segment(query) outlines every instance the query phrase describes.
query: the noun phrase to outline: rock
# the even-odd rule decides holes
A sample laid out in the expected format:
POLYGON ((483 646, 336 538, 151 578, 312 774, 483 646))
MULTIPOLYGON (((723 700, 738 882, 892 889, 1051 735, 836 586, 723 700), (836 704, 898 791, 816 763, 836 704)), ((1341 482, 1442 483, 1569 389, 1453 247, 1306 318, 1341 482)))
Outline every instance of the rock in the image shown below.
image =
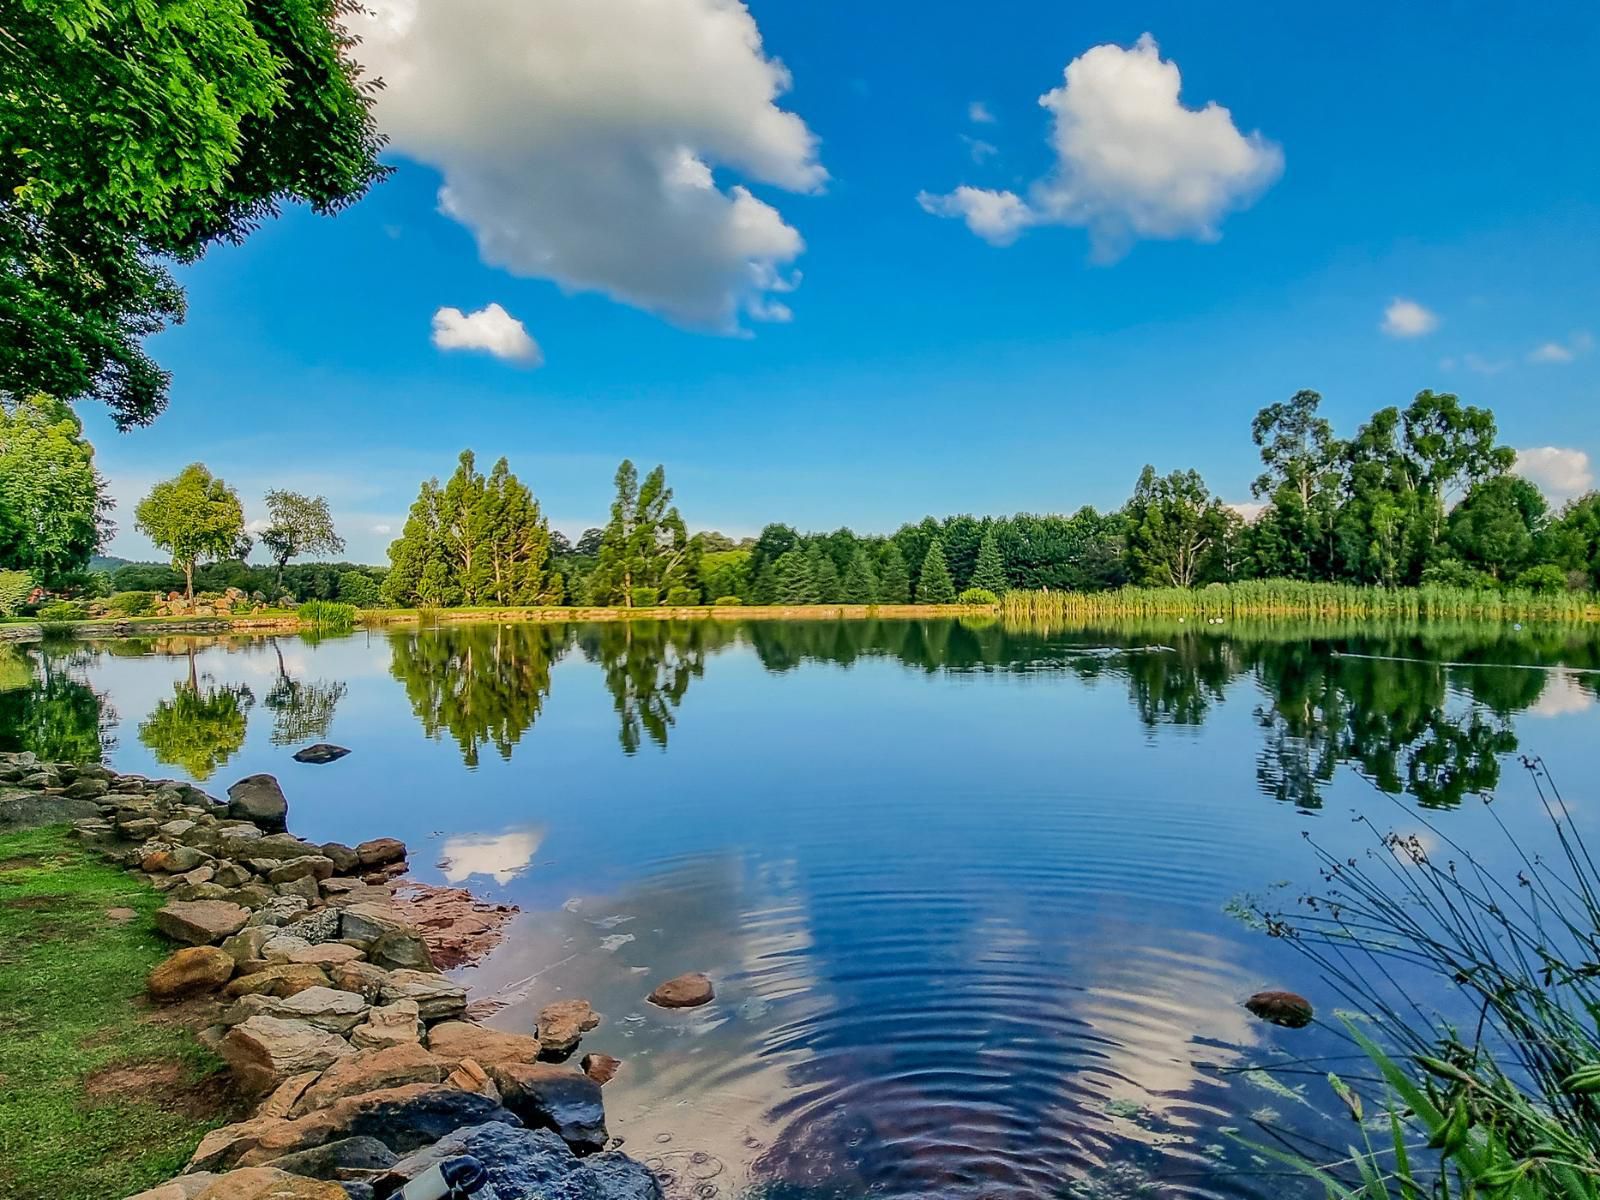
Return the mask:
POLYGON ((286 827, 287 801, 275 778, 268 774, 257 774, 243 778, 228 788, 229 801, 228 810, 230 816, 249 821, 269 832, 282 832, 286 827))
POLYGON ((357 1026, 350 1032, 350 1040, 358 1049, 374 1049, 420 1042, 423 1031, 418 1005, 412 1000, 401 1000, 389 1005, 376 1006, 369 1011, 366 1023, 357 1026))
POLYGON ((265 946, 277 934, 277 930, 270 926, 252 926, 244 929, 222 942, 221 949, 232 957, 236 963, 256 962, 265 963, 265 946))
POLYGON ((1310 1023, 1315 1015, 1311 1001, 1295 993, 1281 990, 1267 990, 1252 995, 1245 1002, 1245 1007, 1254 1015, 1270 1023, 1291 1028, 1300 1028, 1310 1023))
POLYGON ((482 901, 465 889, 441 887, 410 881, 394 893, 394 903, 404 918, 419 929, 427 944, 434 965, 447 970, 479 961, 499 944, 516 912, 515 907, 482 901))
POLYGON ((131 908, 123 907, 115 907, 106 909, 104 914, 107 919, 118 924, 125 924, 136 919, 138 915, 137 911, 131 908))
POLYGON ((366 867, 380 867, 392 863, 403 861, 408 855, 404 843, 394 838, 383 837, 362 842, 356 848, 359 863, 366 867))
POLYGON ((369 945, 366 952, 368 958, 375 964, 385 969, 408 969, 426 972, 436 972, 436 968, 427 942, 419 932, 394 930, 383 934, 369 945))
POLYGON ((397 1155, 376 1138, 363 1136, 336 1140, 311 1149, 300 1151, 272 1160, 270 1166, 298 1175, 319 1179, 333 1180, 363 1178, 392 1166, 398 1161, 397 1155))
POLYGON ((549 1128, 580 1153, 601 1150, 608 1139, 600 1085, 585 1075, 569 1067, 546 1063, 529 1064, 507 1063, 490 1067, 490 1074, 499 1089, 504 1106, 515 1114, 530 1128, 549 1128))
POLYGON ((249 883, 253 877, 250 871, 236 863, 230 862, 224 862, 215 868, 213 879, 218 885, 234 889, 239 888, 249 883))
POLYGON ((482 1066, 469 1057, 461 1061, 446 1079, 446 1083, 461 1090, 484 1094, 500 1099, 498 1089, 482 1066))
POLYGON ((235 998, 252 994, 267 994, 279 997, 290 997, 303 990, 313 987, 327 987, 330 982, 327 974, 317 967, 309 964, 286 963, 270 966, 256 972, 233 979, 223 990, 224 997, 235 998))
POLYGON ((107 794, 110 790, 109 785, 104 779, 92 778, 79 778, 66 786, 62 794, 69 799, 78 800, 94 800, 107 794))
POLYGON ((150 972, 146 982, 149 995, 158 1000, 171 1000, 218 989, 228 982, 236 966, 234 959, 222 949, 210 946, 191 946, 175 952, 150 972))
POLYGON ((218 1177, 206 1188, 195 1195, 193 1200, 349 1200, 348 1193, 335 1183, 300 1176, 272 1167, 254 1167, 230 1172, 218 1177))
POLYGON ((333 861, 336 874, 343 875, 355 870, 360 865, 358 853, 352 848, 338 842, 330 842, 322 845, 319 849, 321 854, 333 861))
POLYGON ((686 973, 658 985, 647 998, 650 1003, 666 1008, 686 1008, 702 1006, 714 999, 714 990, 710 979, 702 973, 686 973))
POLYGON ((128 1200, 193 1200, 211 1184, 218 1177, 208 1172, 182 1175, 150 1190, 140 1192, 128 1200))
POLYGON ((250 917, 249 911, 237 905, 221 900, 200 900, 196 901, 176 901, 167 904, 154 915, 157 928, 176 940, 193 945, 206 945, 218 942, 242 929, 250 917))
POLYGON ((278 930, 261 948, 262 956, 269 964, 289 962, 294 951, 311 949, 310 943, 284 930, 278 930))
POLYGON ((543 1007, 539 1014, 537 1032, 545 1056, 566 1056, 577 1047, 583 1033, 597 1028, 602 1020, 587 1000, 578 999, 552 1003, 543 1007))
POLYGON ((260 1095, 275 1089, 285 1078, 304 1071, 325 1069, 335 1062, 354 1053, 353 1049, 342 1037, 305 1022, 260 1015, 234 1027, 222 1041, 219 1052, 229 1066, 241 1091, 248 1095, 260 1095))
POLYGON ((356 947, 340 943, 326 943, 315 945, 310 945, 292 952, 288 958, 291 962, 312 964, 327 969, 363 958, 363 952, 356 947))
POLYGON ((365 1021, 370 1005, 358 994, 319 985, 300 990, 290 996, 274 1000, 271 1011, 273 1015, 284 1019, 302 1021, 333 1033, 344 1034, 365 1021))
POLYGON ((421 1019, 427 1022, 446 1020, 464 1013, 466 1006, 466 988, 437 975, 403 969, 391 972, 381 988, 380 997, 384 1004, 391 1004, 401 1000, 412 1000, 417 1003, 421 1019))
POLYGON ((446 1021, 433 1026, 427 1033, 428 1046, 436 1056, 447 1062, 456 1063, 470 1058, 487 1067, 507 1063, 534 1063, 540 1058, 541 1044, 537 1038, 524 1034, 501 1031, 462 1021, 446 1021))
POLYGON ((141 869, 147 872, 184 873, 199 867, 208 858, 200 851, 187 845, 165 845, 155 844, 143 857, 140 864, 141 869))
POLYGON ((321 1072, 307 1071, 290 1077, 280 1084, 257 1109, 256 1117, 287 1118, 308 1088, 320 1078, 321 1072))
POLYGON ((310 944, 317 945, 335 941, 339 938, 341 923, 341 915, 336 909, 325 908, 312 911, 293 921, 290 928, 286 931, 302 938, 310 944))
POLYGON ((273 1007, 279 998, 266 994, 250 994, 239 997, 221 1014, 220 1023, 226 1028, 231 1028, 259 1015, 275 1015, 273 1007))
POLYGON ((302 896, 285 896, 269 895, 251 917, 249 924, 283 926, 309 909, 309 902, 302 896))
POLYGON ((546 1130, 532 1130, 501 1123, 486 1123, 457 1130, 426 1149, 399 1161, 375 1181, 377 1193, 389 1196, 445 1159, 468 1154, 484 1164, 496 1196, 515 1200, 661 1200, 662 1190, 647 1167, 619 1153, 603 1153, 579 1159, 557 1136, 546 1130))
POLYGON ((379 1001, 384 986, 388 981, 388 972, 364 962, 349 962, 334 967, 329 973, 333 986, 362 995, 370 1002, 379 1001))
POLYGON ((322 765, 336 761, 350 753, 349 749, 326 743, 317 743, 295 753, 292 757, 297 762, 316 765, 322 765))
POLYGON ((120 820, 116 823, 118 831, 124 838, 133 841, 144 841, 156 833, 159 828, 159 823, 153 818, 143 817, 126 820, 120 820))
POLYGON ((360 1051, 329 1068, 318 1081, 309 1088, 298 1103, 293 1115, 298 1116, 325 1108, 344 1098, 419 1083, 440 1084, 449 1072, 446 1066, 419 1044, 410 1044, 360 1051))
POLYGON ((270 870, 267 875, 268 881, 275 885, 287 883, 309 876, 316 880, 330 878, 334 872, 334 864, 331 859, 318 854, 284 860, 270 870))
POLYGON ((581 1067, 584 1073, 597 1084, 604 1085, 613 1078, 622 1065, 621 1060, 606 1054, 588 1053, 581 1059, 581 1067))
POLYGON ((315 876, 309 873, 295 879, 274 885, 280 896, 302 899, 309 905, 316 902, 320 897, 318 882, 315 876))
POLYGON ((319 847, 287 833, 262 834, 261 830, 251 827, 227 830, 222 837, 221 844, 225 856, 267 863, 287 860, 319 853, 319 847))

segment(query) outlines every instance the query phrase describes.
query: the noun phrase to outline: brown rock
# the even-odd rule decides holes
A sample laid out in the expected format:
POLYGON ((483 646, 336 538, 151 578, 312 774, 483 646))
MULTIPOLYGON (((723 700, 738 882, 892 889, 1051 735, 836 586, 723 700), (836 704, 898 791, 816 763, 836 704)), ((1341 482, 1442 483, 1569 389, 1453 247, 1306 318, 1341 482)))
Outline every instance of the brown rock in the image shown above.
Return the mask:
POLYGON ((538 1038, 546 1055, 566 1055, 577 1047, 583 1033, 597 1028, 602 1021, 588 1001, 579 999, 552 1003, 541 1009, 538 1020, 538 1038))
POLYGON ((253 1017, 232 1029, 221 1042, 219 1052, 232 1071, 241 1091, 248 1095, 259 1095, 273 1090, 289 1076, 311 1070, 321 1070, 354 1053, 353 1047, 338 1035, 305 1022, 264 1015, 253 1017))
POLYGON ((590 1053, 585 1055, 581 1061, 581 1068, 588 1077, 596 1083, 603 1085, 613 1078, 622 1065, 621 1060, 606 1054, 590 1053))
POLYGON ((446 1079, 448 1085, 461 1090, 499 1097, 498 1090, 484 1069, 474 1059, 468 1058, 462 1060, 446 1079))
POLYGON ((249 911, 237 905, 221 900, 171 901, 155 914, 156 927, 173 939, 193 945, 207 945, 219 942, 243 929, 250 916, 249 911))
POLYGON ((256 1117, 282 1119, 287 1118, 308 1088, 320 1078, 321 1072, 308 1070, 285 1079, 257 1109, 256 1117))
POLYGON ((195 1200, 217 1177, 208 1172, 179 1176, 148 1191, 139 1192, 128 1200, 195 1200))
POLYGON ((1314 1015, 1314 1010, 1310 1001, 1295 993, 1282 990, 1267 990, 1252 995, 1245 1002, 1246 1008, 1254 1015, 1270 1023, 1291 1028, 1300 1028, 1310 1023, 1314 1015))
POLYGON ((362 995, 370 1002, 376 1002, 389 978, 389 973, 366 962, 352 961, 334 967, 329 973, 334 987, 362 995))
POLYGON ((292 1174, 270 1167, 254 1167, 229 1172, 219 1177, 195 1196, 193 1200, 349 1200, 346 1191, 337 1184, 292 1174))
POLYGON ((418 1005, 421 1018, 425 1021, 445 1020, 460 1016, 466 1008, 466 988, 439 975, 401 969, 390 973, 380 992, 380 997, 384 1004, 391 1004, 399 1000, 414 1000, 418 1005))
POLYGON ((329 1067, 318 1081, 309 1088, 299 1102, 295 1111, 296 1116, 323 1109, 346 1097, 419 1083, 437 1084, 443 1081, 447 1073, 445 1065, 418 1043, 357 1052, 329 1067))
POLYGON ((319 968, 310 964, 285 963, 269 966, 259 971, 233 979, 223 990, 224 997, 233 998, 253 994, 265 994, 281 997, 288 997, 308 988, 329 985, 329 977, 319 968))
POLYGON ((332 860, 319 854, 304 856, 283 861, 271 868, 267 875, 268 881, 275 885, 285 884, 308 877, 317 880, 330 878, 334 871, 334 864, 332 860))
POLYGON ((493 1029, 462 1021, 445 1021, 432 1027, 427 1034, 428 1045, 435 1055, 446 1062, 457 1063, 469 1058, 485 1065, 522 1062, 531 1063, 538 1061, 541 1053, 541 1043, 536 1037, 493 1029))
POLYGON ((404 860, 407 854, 405 843, 393 838, 383 837, 362 842, 355 849, 359 863, 366 867, 378 867, 404 860))
POLYGON ((647 998, 650 1003, 666 1008, 684 1008, 697 1007, 710 1002, 715 997, 711 980, 702 973, 686 973, 660 984, 647 998))
POLYGON ((329 942, 291 951, 288 957, 290 962, 311 964, 328 969, 363 958, 363 952, 356 947, 341 943, 329 942))
POLYGON ((219 948, 208 946, 192 946, 177 951, 151 971, 147 980, 148 993, 157 1000, 170 1000, 215 990, 227 983, 235 968, 234 959, 219 948))
POLYGON ((299 1020, 334 1033, 343 1035, 365 1020, 369 1007, 365 999, 354 993, 319 985, 303 989, 291 996, 273 1001, 272 1015, 289 1020, 299 1020))

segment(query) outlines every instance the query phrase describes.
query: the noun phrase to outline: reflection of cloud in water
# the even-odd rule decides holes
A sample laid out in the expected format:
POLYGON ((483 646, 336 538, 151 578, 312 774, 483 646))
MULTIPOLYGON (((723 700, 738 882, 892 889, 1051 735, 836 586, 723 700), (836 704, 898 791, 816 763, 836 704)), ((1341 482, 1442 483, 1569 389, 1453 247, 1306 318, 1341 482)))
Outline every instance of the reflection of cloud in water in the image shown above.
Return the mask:
POLYGON ((1592 691, 1584 686, 1578 675, 1571 672, 1558 670, 1551 673, 1549 680, 1539 698, 1527 711, 1528 715, 1540 717, 1554 717, 1584 712, 1595 704, 1595 697, 1592 691))
POLYGON ((445 840, 441 849, 443 875, 449 883, 458 883, 476 875, 492 876, 502 886, 525 870, 542 842, 544 832, 539 829, 516 829, 496 835, 476 834, 451 836, 445 840))

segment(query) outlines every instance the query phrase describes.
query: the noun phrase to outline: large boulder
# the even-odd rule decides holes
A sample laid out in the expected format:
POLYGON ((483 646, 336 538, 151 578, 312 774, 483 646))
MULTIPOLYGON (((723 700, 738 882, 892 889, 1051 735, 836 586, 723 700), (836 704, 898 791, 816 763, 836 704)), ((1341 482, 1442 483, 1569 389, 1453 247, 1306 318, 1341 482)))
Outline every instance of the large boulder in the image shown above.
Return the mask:
POLYGON ((152 970, 147 979, 147 988, 152 998, 159 1000, 173 1000, 218 989, 228 982, 235 968, 235 960, 220 948, 209 946, 191 946, 177 951, 152 970))
POLYGON ((268 966, 261 970, 237 977, 227 984, 223 993, 229 999, 255 994, 289 997, 309 988, 329 986, 329 976, 320 968, 311 964, 285 963, 268 966))
POLYGON ((218 1177, 194 1196, 192 1200, 348 1200, 348 1193, 335 1183, 305 1177, 271 1167, 256 1167, 226 1173, 218 1177))
POLYGON ((229 902, 218 900, 172 901, 155 913, 156 927, 173 939, 193 945, 208 945, 219 942, 243 929, 251 914, 248 910, 229 902))
POLYGON ((344 1059, 327 1069, 319 1080, 304 1093, 293 1111, 296 1116, 325 1108, 346 1097, 418 1083, 441 1083, 448 1072, 444 1064, 420 1045, 412 1043, 381 1049, 361 1051, 344 1059))
POLYGON ((541 1009, 538 1020, 538 1037, 546 1056, 563 1057, 569 1055, 579 1044, 582 1034, 598 1027, 602 1019, 587 1000, 575 999, 548 1004, 541 1009))
POLYGON ((218 1050, 231 1069, 241 1091, 248 1095, 262 1095, 273 1090, 287 1078, 301 1072, 324 1069, 341 1059, 356 1053, 349 1043, 337 1035, 306 1022, 260 1014, 235 1026, 220 1042, 218 1050))
POLYGON ((289 1020, 299 1020, 333 1033, 345 1034, 366 1020, 369 1007, 365 999, 354 993, 318 985, 295 992, 292 996, 273 1000, 271 1014, 289 1020))
POLYGON ((246 776, 228 788, 228 813, 231 818, 249 821, 267 832, 282 832, 286 829, 287 801, 276 779, 268 773, 246 776))
POLYGON ((352 1044, 361 1049, 375 1049, 420 1043, 423 1029, 418 1006, 414 1000, 401 1000, 389 1005, 382 1005, 370 1009, 366 1023, 357 1026, 349 1033, 352 1044))
POLYGON ((663 1192, 652 1174, 643 1164, 618 1153, 603 1153, 580 1159, 554 1134, 546 1130, 531 1130, 496 1122, 459 1129, 428 1148, 399 1161, 375 1182, 379 1194, 390 1195, 446 1158, 469 1154, 484 1164, 496 1195, 507 1200, 661 1200, 663 1192))
POLYGON ((501 1063, 490 1068, 489 1074, 499 1089, 503 1104, 531 1128, 549 1128, 580 1153, 603 1149, 608 1137, 600 1085, 583 1073, 569 1067, 546 1063, 501 1063))
POLYGON ((461 1015, 466 1009, 466 988, 439 975, 403 969, 391 972, 381 988, 380 998, 384 1004, 392 1004, 401 1000, 411 1000, 417 1003, 421 1019, 427 1022, 447 1020, 461 1015))
POLYGON ((665 1008, 688 1008, 702 1006, 714 999, 714 989, 710 979, 702 973, 686 973, 664 982, 656 987, 647 998, 650 1003, 665 1008))
POLYGON ((542 1044, 536 1037, 488 1028, 471 1022, 447 1021, 434 1025, 427 1033, 427 1044, 437 1057, 453 1064, 466 1059, 474 1060, 486 1067, 504 1063, 534 1063, 540 1059, 542 1044))

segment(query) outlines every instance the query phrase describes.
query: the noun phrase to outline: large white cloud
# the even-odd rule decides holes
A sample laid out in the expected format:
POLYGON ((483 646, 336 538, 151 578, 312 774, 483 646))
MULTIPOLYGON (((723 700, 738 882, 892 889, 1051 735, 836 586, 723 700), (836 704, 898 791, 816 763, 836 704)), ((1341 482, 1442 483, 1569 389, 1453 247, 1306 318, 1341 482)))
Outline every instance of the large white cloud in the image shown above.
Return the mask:
POLYGON ((596 291, 686 324, 732 331, 742 316, 782 320, 789 311, 771 296, 792 289, 803 238, 776 210, 741 184, 719 183, 713 169, 737 171, 745 180, 802 192, 818 190, 828 177, 816 157, 816 139, 801 119, 776 104, 791 82, 783 65, 765 55, 756 22, 740 0, 367 0, 372 13, 350 19, 363 41, 357 56, 386 83, 378 102, 378 120, 398 151, 441 171, 440 209, 472 230, 484 261, 519 275, 549 279, 573 291, 596 291))
POLYGON ((536 367, 543 361, 538 344, 528 333, 522 321, 514 317, 496 302, 485 307, 469 314, 455 307, 441 307, 434 315, 432 325, 432 342, 441 350, 473 350, 486 352, 497 358, 536 367))
POLYGON ((1561 501, 1585 494, 1595 486, 1595 478, 1589 455, 1581 449, 1544 446, 1517 450, 1514 471, 1534 483, 1551 499, 1561 501))
POLYGON ((1176 63, 1162 60, 1154 38, 1145 33, 1131 50, 1110 44, 1096 46, 1066 65, 1063 84, 1040 97, 1039 103, 1054 115, 1051 143, 1058 160, 1052 173, 1030 186, 1026 199, 1010 191, 963 186, 943 195, 922 192, 918 198, 925 211, 963 218, 974 233, 995 244, 1007 244, 1031 225, 1061 225, 1087 228, 1097 258, 1116 258, 1138 238, 1216 240, 1223 216, 1254 201, 1283 172, 1282 150, 1259 133, 1241 134, 1228 110, 1212 101, 1200 109, 1185 108, 1180 98, 1181 76, 1176 63))

